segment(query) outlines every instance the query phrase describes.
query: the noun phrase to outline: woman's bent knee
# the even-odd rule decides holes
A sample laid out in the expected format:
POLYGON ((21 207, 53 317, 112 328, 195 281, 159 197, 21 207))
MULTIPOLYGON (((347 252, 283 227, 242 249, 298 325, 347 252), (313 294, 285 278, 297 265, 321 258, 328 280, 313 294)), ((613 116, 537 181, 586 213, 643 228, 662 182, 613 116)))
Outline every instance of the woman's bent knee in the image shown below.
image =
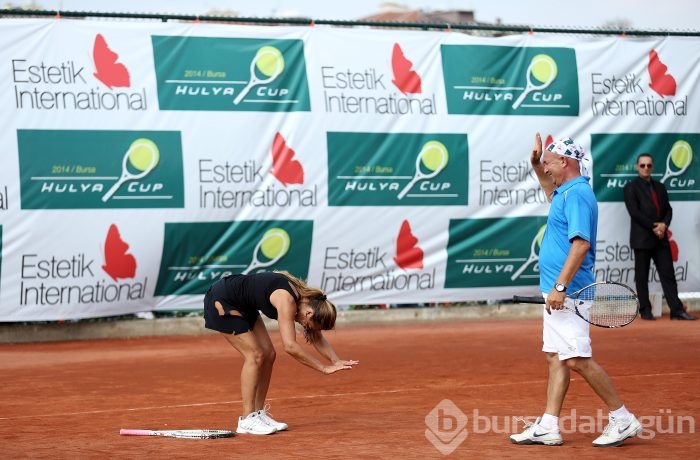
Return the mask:
POLYGON ((243 355, 245 363, 254 365, 257 367, 262 367, 266 360, 266 355, 262 349, 258 349, 256 350, 252 350, 248 352, 243 355))

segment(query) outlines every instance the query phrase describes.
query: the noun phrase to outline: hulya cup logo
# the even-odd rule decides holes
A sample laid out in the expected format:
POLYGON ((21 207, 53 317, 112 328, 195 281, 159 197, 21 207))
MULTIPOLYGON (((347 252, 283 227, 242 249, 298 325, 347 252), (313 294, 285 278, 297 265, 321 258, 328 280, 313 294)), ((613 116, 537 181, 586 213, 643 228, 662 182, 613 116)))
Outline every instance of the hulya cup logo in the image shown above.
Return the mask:
POLYGON ((280 181, 285 187, 289 184, 304 184, 304 170, 302 164, 295 158, 295 151, 287 145, 286 141, 282 135, 278 132, 275 136, 271 150, 272 162, 272 167, 271 171, 272 175, 280 181))
POLYGON ((466 205, 468 201, 468 182, 464 178, 469 176, 468 139, 466 134, 433 133, 396 133, 328 132, 327 137, 328 171, 328 202, 330 206, 357 206, 466 205))
POLYGON ((535 235, 531 243, 530 254, 523 264, 515 271, 511 277, 511 281, 521 277, 525 278, 528 277, 532 277, 527 275, 523 276, 522 275, 525 270, 533 264, 539 261, 539 251, 541 247, 542 241, 546 228, 546 224, 541 226, 537 233, 535 235))
POLYGON ((130 76, 127 67, 122 63, 117 62, 119 55, 110 49, 103 35, 97 34, 95 38, 93 49, 93 57, 95 68, 94 76, 106 86, 110 89, 117 87, 130 87, 130 76))
POLYGON ((392 52, 391 64, 394 78, 392 82, 404 95, 409 94, 418 94, 422 93, 422 83, 420 75, 413 69, 413 62, 407 58, 399 44, 395 42, 392 52))
POLYGON ((540 247, 546 233, 543 227, 547 218, 540 216, 528 216, 526 217, 511 217, 464 219, 450 219, 448 231, 447 256, 444 288, 462 288, 499 287, 515 285, 521 286, 536 285, 539 274, 539 257, 540 247))
POLYGON ((22 186, 21 201, 23 209, 149 208, 184 207, 184 191, 181 135, 179 131, 117 131, 95 130, 17 130, 22 186))
POLYGON ((285 65, 284 57, 278 49, 272 46, 262 46, 257 52, 250 65, 250 80, 233 101, 234 105, 240 104, 251 90, 255 87, 270 83, 283 73, 285 65))
POLYGON ((676 93, 676 81, 674 77, 667 72, 668 68, 661 60, 655 50, 649 52, 649 62, 647 68, 650 79, 649 87, 661 97, 670 96, 674 96, 676 93))
POLYGON ((121 237, 119 230, 115 224, 111 224, 106 236, 104 248, 104 264, 102 268, 116 283, 119 279, 134 278, 136 273, 137 264, 136 259, 133 255, 128 253, 129 246, 121 237))
POLYGON ((283 228, 272 228, 265 232, 254 248, 252 258, 250 264, 240 273, 247 274, 254 270, 271 266, 283 258, 288 252, 291 245, 291 239, 288 233, 283 228))
POLYGON ((143 178, 152 172, 159 163, 160 156, 158 146, 152 141, 146 138, 140 138, 133 141, 123 157, 122 164, 122 172, 118 179, 102 198, 103 203, 108 201, 118 190, 123 184, 143 178))
POLYGON ((666 170, 660 182, 665 183, 667 179, 668 179, 682 175, 692 163, 693 157, 693 150, 690 144, 684 140, 677 140, 672 146, 666 158, 666 170))
POLYGON ((533 57, 526 71, 526 79, 527 83, 523 91, 513 104, 511 109, 515 110, 522 105, 528 95, 536 91, 541 91, 549 87, 556 78, 558 73, 558 69, 557 64, 553 58, 546 54, 538 54, 533 57))
POLYGON ((165 223, 162 254, 155 295, 188 295, 205 293, 212 282, 229 275, 254 273, 263 270, 285 270, 304 278, 308 276, 313 230, 313 220, 278 221, 272 220, 253 220, 247 221, 195 222, 165 223))
POLYGON ((449 455, 467 438, 468 434, 466 427, 469 418, 449 399, 443 399, 425 418, 426 427, 425 434, 426 438, 444 455, 449 455))
POLYGON ((579 81, 576 54, 574 48, 474 45, 441 45, 441 54, 448 114, 501 115, 523 116, 528 115, 575 116, 579 115, 579 81))
POLYGON ((181 36, 164 36, 152 35, 152 42, 159 106, 159 110, 242 111, 286 112, 293 111, 311 111, 309 89, 304 56, 304 41, 299 39, 269 39, 181 36))
POLYGON ((447 165, 449 160, 449 154, 447 149, 444 144, 438 141, 432 140, 425 143, 416 158, 415 171, 414 175, 399 193, 397 198, 401 201, 418 182, 436 177, 447 165))
POLYGON ((396 255, 393 259, 397 266, 404 270, 413 269, 422 269, 424 253, 422 249, 417 245, 418 239, 413 235, 409 220, 404 220, 397 235, 396 248, 396 255))
POLYGON ((700 164, 694 157, 700 143, 700 133, 639 133, 591 134, 591 151, 596 161, 595 176, 592 184, 599 202, 624 202, 624 187, 639 176, 636 164, 636 158, 639 153, 648 153, 653 159, 654 167, 651 173, 653 179, 664 184, 672 201, 682 201, 697 202, 700 198, 700 181, 700 164))

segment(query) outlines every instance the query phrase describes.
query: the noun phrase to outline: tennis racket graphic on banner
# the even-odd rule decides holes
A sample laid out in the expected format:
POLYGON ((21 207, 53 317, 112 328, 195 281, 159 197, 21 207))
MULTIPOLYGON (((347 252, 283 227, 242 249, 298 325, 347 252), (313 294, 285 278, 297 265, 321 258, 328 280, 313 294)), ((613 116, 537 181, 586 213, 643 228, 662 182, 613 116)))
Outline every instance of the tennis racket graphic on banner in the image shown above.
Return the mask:
POLYGON ((253 257, 249 265, 241 272, 246 275, 255 269, 269 267, 278 261, 287 254, 291 244, 291 240, 288 233, 284 230, 280 228, 272 228, 266 232, 257 244, 253 252, 253 257), (265 261, 259 259, 261 255, 268 259, 265 261))
POLYGON ((401 191, 398 196, 399 200, 403 198, 418 181, 432 178, 438 175, 444 169, 448 162, 449 155, 446 147, 440 141, 427 141, 416 158, 415 168, 416 172, 410 181, 401 191), (431 172, 424 173, 421 165, 431 172))
MULTIPOLYGON (((571 311, 592 325, 605 328, 618 328, 628 325, 637 317, 639 309, 639 302, 635 291, 623 284, 614 282, 597 282, 566 296, 573 300, 573 308, 565 303, 565 308, 571 311)), ((544 297, 513 296, 513 301, 519 303, 526 303, 545 304, 544 297)))
POLYGON ((251 62, 250 69, 250 79, 248 83, 233 101, 234 105, 238 105, 253 87, 272 82, 281 74, 284 69, 285 63, 283 55, 277 48, 270 46, 263 46, 257 52, 254 58, 251 62), (260 79, 257 74, 256 69, 265 77, 260 79))
POLYGON ((682 140, 678 140, 673 145, 666 159, 666 171, 660 182, 664 183, 669 178, 678 176, 684 173, 688 168, 692 162, 693 152, 691 145, 686 141, 682 140), (671 167, 672 163, 677 168, 674 172, 671 167))
POLYGON ((526 71, 527 79, 527 83, 524 90, 512 105, 513 110, 517 109, 531 92, 546 89, 555 79, 558 72, 558 68, 556 63, 553 58, 545 54, 539 54, 533 57, 526 71), (540 83, 538 84, 533 83, 532 77, 540 83))
POLYGON ((539 251, 546 228, 546 224, 542 225, 536 234, 531 243, 531 249, 530 254, 528 258, 518 269, 511 277, 511 280, 514 280, 520 276, 530 264, 539 260, 539 251))
POLYGON ((151 140, 144 138, 140 138, 133 141, 124 156, 122 162, 122 171, 121 175, 117 181, 102 198, 103 203, 109 200, 125 182, 142 178, 149 174, 156 166, 159 161, 159 150, 156 144, 151 140), (129 165, 137 172, 131 172, 129 165))
POLYGON ((120 435, 127 436, 154 436, 180 438, 195 439, 205 439, 230 438, 234 436, 234 432, 227 430, 211 430, 205 429, 183 430, 155 430, 133 429, 120 429, 120 435))

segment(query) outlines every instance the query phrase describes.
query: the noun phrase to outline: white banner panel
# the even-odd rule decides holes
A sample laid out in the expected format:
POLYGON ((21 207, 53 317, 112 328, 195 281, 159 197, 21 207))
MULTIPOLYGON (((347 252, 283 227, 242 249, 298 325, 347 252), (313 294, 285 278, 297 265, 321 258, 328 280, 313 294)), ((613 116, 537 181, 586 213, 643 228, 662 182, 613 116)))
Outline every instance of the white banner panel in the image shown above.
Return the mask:
MULTIPOLYGON (((549 207, 530 169, 528 158, 536 131, 547 137, 571 136, 593 153, 593 183, 600 209, 596 279, 634 284, 634 266, 622 188, 635 174, 633 166, 639 152, 651 153, 674 207, 671 237, 680 292, 700 291, 700 253, 696 239, 700 229, 700 121, 697 112, 700 50, 698 38, 649 38, 534 35, 482 38, 459 33, 317 27, 278 27, 106 21, 2 19, 0 23, 0 103, 2 107, 0 190, 0 321, 60 320, 117 315, 147 310, 197 309, 208 286, 222 275, 274 269, 288 270, 324 289, 337 304, 404 303, 498 299, 537 291, 537 241, 549 207)), ((652 269, 650 291, 660 292, 657 274, 652 269)))

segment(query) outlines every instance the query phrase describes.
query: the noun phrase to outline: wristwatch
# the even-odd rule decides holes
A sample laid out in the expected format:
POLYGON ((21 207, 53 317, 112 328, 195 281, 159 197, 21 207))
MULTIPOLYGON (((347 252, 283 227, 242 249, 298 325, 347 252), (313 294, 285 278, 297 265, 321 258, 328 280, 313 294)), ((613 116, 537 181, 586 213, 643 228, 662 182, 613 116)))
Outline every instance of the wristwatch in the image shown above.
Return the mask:
POLYGON ((558 292, 566 292, 567 287, 563 284, 559 283, 557 283, 554 285, 554 289, 558 292))

